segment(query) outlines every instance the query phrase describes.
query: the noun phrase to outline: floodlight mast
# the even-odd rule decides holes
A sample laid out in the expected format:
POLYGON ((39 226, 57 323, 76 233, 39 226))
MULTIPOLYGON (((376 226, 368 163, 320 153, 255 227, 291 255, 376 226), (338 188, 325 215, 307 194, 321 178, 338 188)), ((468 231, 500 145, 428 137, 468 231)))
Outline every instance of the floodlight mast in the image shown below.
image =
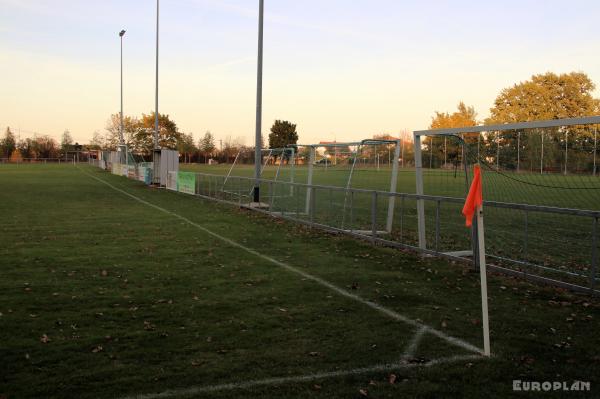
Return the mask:
POLYGON ((255 148, 255 182, 253 192, 253 202, 258 203, 260 202, 260 184, 262 159, 261 155, 262 139, 261 129, 262 117, 262 91, 263 47, 263 27, 264 5, 264 0, 259 0, 259 15, 258 38, 257 83, 256 112, 255 148))
POLYGON ((159 70, 159 0, 157 0, 156 3, 156 56, 155 79, 155 118, 154 141, 154 148, 155 150, 159 149, 159 123, 158 96, 159 88, 158 84, 159 80, 158 76, 159 70))
POLYGON ((124 136, 123 120, 124 116, 123 111, 123 37, 127 31, 124 30, 119 31, 120 41, 120 106, 121 104, 120 112, 120 135, 119 137, 120 141, 120 145, 125 145, 124 136))

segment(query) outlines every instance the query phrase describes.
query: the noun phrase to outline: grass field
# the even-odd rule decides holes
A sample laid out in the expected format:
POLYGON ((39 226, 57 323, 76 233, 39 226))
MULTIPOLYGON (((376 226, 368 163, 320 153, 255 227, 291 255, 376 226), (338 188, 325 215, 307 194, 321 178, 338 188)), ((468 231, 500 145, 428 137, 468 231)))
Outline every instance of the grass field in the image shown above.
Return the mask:
MULTIPOLYGON (((545 173, 547 174, 503 172, 499 174, 483 166, 484 180, 484 195, 486 200, 590 210, 600 210, 600 176, 582 175, 573 174, 565 176, 559 173, 545 173)), ((467 188, 464 173, 460 170, 424 169, 424 194, 464 198, 467 188)), ((389 191, 390 187, 391 168, 382 166, 379 171, 373 167, 357 167, 352 176, 351 187, 362 189, 389 191)), ((345 187, 350 173, 348 165, 342 165, 325 169, 322 165, 314 168, 313 184, 338 186, 345 187)), ((397 187, 397 192, 408 193, 416 193, 415 172, 414 168, 399 168, 397 187)), ((231 165, 180 164, 181 170, 218 174, 228 174, 231 165)), ((236 165, 232 171, 233 176, 253 177, 253 165, 236 165)), ((294 169, 294 180, 299 183, 307 183, 308 166, 301 165, 294 169)), ((274 178, 277 167, 273 165, 267 165, 262 175, 266 179, 274 178)), ((285 166, 281 168, 279 180, 290 181, 291 168, 285 166)))
MULTIPOLYGON (((213 397, 217 398, 310 397, 337 398, 359 397, 464 398, 525 396, 512 390, 512 379, 543 381, 591 381, 592 395, 599 396, 600 355, 598 339, 599 301, 496 276, 489 281, 493 357, 487 360, 473 351, 482 343, 478 275, 441 260, 424 259, 405 252, 372 246, 341 236, 331 235, 193 197, 157 189, 86 166, 59 165, 0 165, 0 271, 0 398, 64 397, 95 398, 213 397)), ((544 397, 564 397, 564 392, 549 392, 544 397)))
MULTIPOLYGON (((504 208, 486 207, 486 250, 496 263, 506 267, 554 279, 589 287, 589 275, 592 268, 593 240, 593 219, 589 217, 532 212, 504 208), (530 266, 522 266, 524 261, 530 266)), ((488 201, 496 201, 586 209, 598 209, 600 200, 595 190, 573 190, 543 189, 534 185, 521 184, 496 173, 484 170, 484 198, 488 201)), ((344 192, 321 189, 317 194, 315 221, 328 226, 345 229, 371 230, 371 193, 358 193, 350 200, 344 192), (350 201, 353 209, 350 213, 350 201)), ((461 214, 462 203, 441 203, 439 211, 440 221, 436 238, 436 201, 425 201, 427 248, 445 252, 470 250, 469 236, 465 235, 464 220, 461 214)), ((418 237, 416 201, 408 198, 405 202, 396 199, 392 232, 388 237, 393 241, 414 246, 418 246, 418 237)), ((465 174, 439 170, 425 170, 424 186, 426 194, 463 198, 465 194, 465 174)), ((356 170, 351 183, 354 188, 389 190, 390 169, 356 170)), ((326 186, 345 186, 349 172, 344 168, 315 169, 314 183, 326 186)), ((274 210, 295 214, 298 209, 302 210, 306 196, 304 187, 297 187, 294 197, 275 199, 272 204, 274 210)), ((397 192, 414 193, 415 173, 413 169, 400 169, 397 192)), ((203 172, 222 176, 230 170, 228 165, 194 165, 181 165, 182 170, 203 172)), ((379 231, 386 225, 387 198, 379 196, 377 208, 377 222, 379 231)), ((548 175, 546 183, 557 184, 556 179, 563 179, 561 184, 584 184, 581 176, 548 175)), ((252 176, 252 166, 240 165, 234 168, 232 175, 252 176)), ((295 181, 306 183, 307 169, 300 166, 295 172, 295 181)), ((540 184, 539 176, 518 174, 516 178, 540 184)), ((253 182, 248 179, 241 190, 248 199, 253 182)), ((265 168, 264 175, 268 180, 274 178, 275 166, 265 168)), ((237 191, 237 180, 230 178, 227 185, 228 190, 237 191)), ((289 187, 282 185, 275 187, 276 196, 281 196, 289 187)), ((289 180, 289 170, 282 170, 279 181, 289 180)), ((226 186, 214 183, 211 192, 226 186)), ((262 191, 268 195, 270 188, 265 184, 262 191)), ((235 195, 226 198, 236 202, 235 195)))

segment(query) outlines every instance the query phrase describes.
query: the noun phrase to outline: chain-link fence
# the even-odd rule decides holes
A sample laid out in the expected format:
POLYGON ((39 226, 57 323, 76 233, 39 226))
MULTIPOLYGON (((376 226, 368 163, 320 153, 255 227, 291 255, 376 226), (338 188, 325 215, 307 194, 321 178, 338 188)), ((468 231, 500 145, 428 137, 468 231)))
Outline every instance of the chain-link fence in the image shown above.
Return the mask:
MULTIPOLYGON (((467 262, 471 261, 472 250, 471 231, 465 227, 465 220, 461 213, 464 199, 455 197, 413 194, 286 182, 264 179, 260 179, 261 203, 250 206, 255 179, 249 177, 231 176, 187 172, 185 187, 178 190, 173 182, 171 189, 191 193, 189 185, 193 184, 195 195, 217 200, 331 231, 350 235, 374 242, 467 262), (427 246, 421 248, 419 240, 419 202, 424 203, 427 246)), ((546 207, 531 205, 486 201, 484 205, 486 214, 486 251, 494 270, 580 291, 588 291, 597 285, 596 269, 598 240, 597 224, 600 212, 546 207), (562 247, 555 244, 553 251, 547 248, 546 236, 562 236, 562 247)), ((171 182, 181 181, 179 177, 172 173, 171 182)))

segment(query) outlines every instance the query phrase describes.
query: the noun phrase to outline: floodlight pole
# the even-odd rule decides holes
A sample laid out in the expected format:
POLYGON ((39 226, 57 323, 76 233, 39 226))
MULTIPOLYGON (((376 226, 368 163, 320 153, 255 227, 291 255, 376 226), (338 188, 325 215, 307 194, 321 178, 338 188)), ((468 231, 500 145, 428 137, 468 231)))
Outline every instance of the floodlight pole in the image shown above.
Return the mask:
POLYGON ((119 33, 120 41, 120 104, 119 127, 118 162, 121 164, 127 164, 127 149, 125 144, 124 135, 124 126, 123 118, 124 120, 123 105, 123 37, 125 33, 125 30, 121 30, 119 33))
POLYGON ((257 82, 256 113, 255 147, 255 181, 253 193, 253 202, 257 203, 260 202, 260 189, 261 159, 261 148, 262 136, 261 132, 262 114, 262 86, 263 54, 263 27, 264 5, 264 0, 259 0, 259 15, 258 38, 257 82))
POLYGON ((159 113, 158 104, 159 82, 159 19, 159 0, 157 0, 156 5, 156 54, 155 81, 155 113, 154 146, 154 150, 159 149, 159 113))
POLYGON ((153 165, 153 173, 152 182, 155 184, 161 184, 160 178, 161 174, 161 152, 159 142, 159 111, 158 106, 159 84, 159 11, 159 0, 156 0, 156 49, 155 72, 155 119, 153 137, 153 149, 152 153, 153 165))
POLYGON ((123 115, 123 37, 126 31, 122 29, 119 34, 120 38, 120 106, 121 104, 120 111, 120 146, 125 144, 124 140, 123 115))

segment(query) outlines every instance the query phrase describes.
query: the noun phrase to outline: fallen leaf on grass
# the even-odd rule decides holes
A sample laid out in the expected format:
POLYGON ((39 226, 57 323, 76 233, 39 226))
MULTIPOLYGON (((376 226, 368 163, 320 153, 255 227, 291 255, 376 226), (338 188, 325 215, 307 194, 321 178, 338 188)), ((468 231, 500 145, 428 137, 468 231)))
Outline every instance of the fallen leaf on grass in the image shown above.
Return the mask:
POLYGON ((92 349, 92 353, 97 353, 103 351, 103 349, 102 345, 99 345, 97 346, 92 349))
POLYGON ((46 334, 43 334, 40 338, 40 342, 44 343, 48 343, 52 341, 51 340, 46 334))
POLYGON ((144 321, 144 330, 148 331, 152 331, 155 330, 155 326, 151 323, 148 321, 144 321))

